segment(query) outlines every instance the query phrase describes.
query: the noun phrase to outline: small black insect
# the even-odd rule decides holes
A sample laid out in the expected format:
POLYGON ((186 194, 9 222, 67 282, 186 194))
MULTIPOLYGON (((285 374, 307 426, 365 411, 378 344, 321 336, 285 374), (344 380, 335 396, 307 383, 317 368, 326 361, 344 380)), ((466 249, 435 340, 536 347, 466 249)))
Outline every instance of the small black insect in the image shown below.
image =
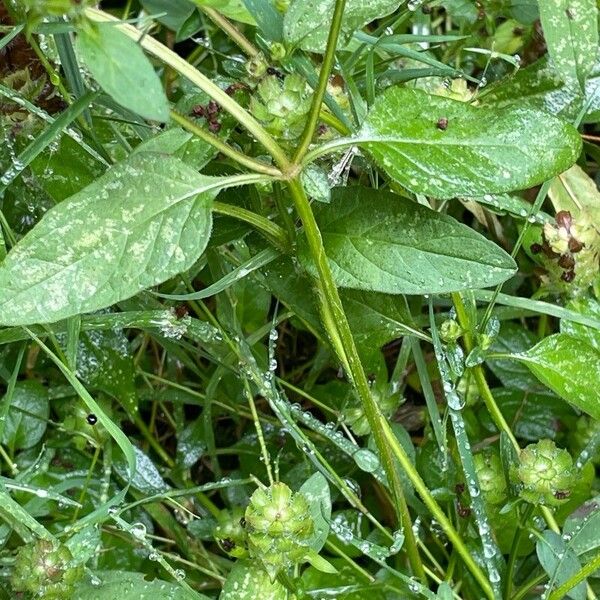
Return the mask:
POLYGON ((437 122, 437 128, 443 131, 445 131, 448 127, 448 122, 449 124, 448 118, 444 117, 441 117, 437 122))
POLYGON ((269 68, 268 66, 267 71, 266 71, 268 75, 273 75, 282 80, 285 78, 284 74, 279 70, 274 67, 270 66, 269 68))
POLYGON ((88 424, 93 426, 94 425, 97 423, 97 419, 98 420, 96 415, 92 413, 91 413, 87 415, 86 420, 88 424))
POLYGON ((554 492, 554 497, 559 500, 565 499, 569 497, 570 495, 570 491, 566 490, 558 490, 554 492))
POLYGON ((231 552, 236 546, 235 542, 228 538, 221 540, 221 544, 223 548, 226 552, 231 552))
POLYGON ((244 528, 246 527, 246 521, 245 517, 242 517, 239 522, 241 527, 244 528))

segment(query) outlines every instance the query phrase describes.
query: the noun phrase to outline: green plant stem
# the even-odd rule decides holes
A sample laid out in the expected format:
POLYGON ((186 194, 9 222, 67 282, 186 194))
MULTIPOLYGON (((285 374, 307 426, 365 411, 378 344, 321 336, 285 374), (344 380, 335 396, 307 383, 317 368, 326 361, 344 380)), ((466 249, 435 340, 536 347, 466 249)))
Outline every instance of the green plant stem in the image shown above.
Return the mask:
POLYGON ((214 9, 206 5, 195 2, 199 7, 222 31, 226 33, 229 38, 246 54, 251 57, 253 57, 259 54, 259 50, 226 18, 214 9))
MULTIPOLYGON (((81 490, 78 500, 79 504, 82 505, 88 490, 90 481, 98 459, 100 455, 101 450, 101 446, 96 446, 87 474, 84 485, 81 490)), ((82 506, 76 506, 74 512, 71 523, 74 523, 77 519, 80 510, 82 506)))
POLYGON ((524 584, 519 589, 511 600, 521 600, 527 596, 533 588, 534 588, 548 578, 547 573, 543 572, 529 580, 524 584))
POLYGON ((219 214, 232 217, 248 223, 261 232, 275 245, 280 249, 286 251, 289 244, 285 230, 275 223, 264 217, 253 212, 236 205, 215 201, 213 204, 213 211, 219 214))
MULTIPOLYGON (((337 289, 335 285, 323 245, 322 239, 309 202, 301 183, 297 180, 291 180, 288 185, 298 213, 303 225, 310 252, 319 276, 317 280, 322 318, 331 342, 347 373, 351 379, 359 395, 387 476, 397 515, 403 526, 406 540, 406 550, 413 570, 418 577, 425 582, 425 574, 418 550, 407 505, 404 496, 399 475, 382 426, 389 427, 371 393, 337 289)), ((411 470, 419 476, 402 449, 411 470)))
POLYGON ((262 456, 270 485, 273 485, 274 481, 271 465, 271 460, 267 448, 254 400, 248 381, 244 379, 245 390, 258 438, 262 456))
MULTIPOLYGON (((493 396, 486 379, 485 374, 481 365, 477 365, 471 368, 478 387, 479 391, 489 413, 497 428, 501 431, 505 432, 518 454, 520 451, 520 447, 511 429, 500 410, 493 396)), ((459 323, 465 332, 463 337, 467 356, 474 348, 474 342, 471 333, 472 326, 460 293, 454 292, 452 298, 459 323)))
POLYGON ((309 146, 317 126, 321 108, 332 68, 344 11, 347 0, 336 0, 325 53, 319 75, 318 83, 313 95, 311 108, 308 117, 307 121, 294 157, 294 162, 297 164, 301 162, 309 146))
POLYGON ((517 558, 518 550, 522 537, 522 535, 527 526, 528 521, 530 520, 535 508, 534 504, 529 504, 522 515, 517 524, 517 528, 513 537, 507 567, 506 575, 505 579, 504 598, 509 599, 512 593, 514 570, 517 558))
POLYGON ((123 33, 140 44, 143 49, 170 67, 206 93, 239 122, 265 147, 279 166, 285 171, 292 167, 284 151, 268 132, 240 105, 222 89, 181 57, 151 36, 143 35, 134 27, 128 24, 121 23, 118 19, 103 11, 91 8, 87 8, 85 12, 86 16, 96 22, 110 22, 123 33))
POLYGON ((386 438, 386 442, 391 448, 426 506, 442 528, 469 570, 482 588, 487 598, 494 600, 495 596, 488 579, 470 554, 460 535, 435 500, 411 462, 410 459, 389 427, 382 414, 381 421, 386 438))
POLYGON ((177 122, 185 129, 217 149, 223 154, 231 158, 239 164, 243 165, 256 172, 268 175, 277 178, 281 178, 282 174, 280 170, 272 166, 249 157, 230 146, 217 136, 205 130, 174 110, 171 110, 170 114, 173 121, 177 122))
POLYGON ((548 596, 548 600, 559 600, 565 597, 570 590, 584 580, 598 569, 600 568, 600 554, 597 554, 594 558, 581 569, 555 590, 548 596))

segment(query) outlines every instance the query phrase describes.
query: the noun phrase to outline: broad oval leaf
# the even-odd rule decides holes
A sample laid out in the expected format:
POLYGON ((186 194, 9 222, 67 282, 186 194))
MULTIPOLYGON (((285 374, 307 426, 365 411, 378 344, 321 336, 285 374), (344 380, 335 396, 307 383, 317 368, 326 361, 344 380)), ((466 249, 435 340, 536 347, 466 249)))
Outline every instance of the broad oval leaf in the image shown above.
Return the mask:
POLYGON ((150 581, 146 580, 143 573, 119 571, 100 571, 94 573, 90 579, 78 584, 72 596, 72 600, 88 600, 92 598, 96 600, 138 600, 142 598, 152 598, 152 600, 209 600, 205 595, 186 589, 176 584, 156 579, 150 581))
MULTIPOLYGON (((318 222, 336 283, 342 287, 398 294, 441 293, 495 285, 508 279, 516 272, 515 262, 505 251, 470 228, 449 217, 390 193, 357 187, 334 189, 332 204, 326 205, 315 205, 313 209, 318 222)), ((316 273, 304 241, 300 244, 300 257, 308 270, 316 273)))
MULTIPOLYGON (((304 50, 320 53, 324 52, 327 44, 329 28, 333 15, 336 0, 292 0, 284 18, 283 31, 285 41, 292 45, 297 45, 304 50)), ((338 45, 343 45, 347 43, 354 32, 373 20, 390 14, 402 3, 398 0, 348 0, 345 7, 341 26, 340 37, 338 45)))
POLYGON ((478 108, 466 103, 408 88, 391 87, 376 100, 355 142, 369 151, 384 171, 409 190, 440 198, 446 198, 507 192, 531 187, 565 170, 575 162, 581 150, 581 139, 575 128, 550 115, 529 107, 498 108, 478 108))
POLYGON ((165 122, 169 119, 169 105, 159 78, 150 62, 143 52, 141 47, 111 24, 90 24, 79 32, 77 38, 77 48, 79 55, 102 89, 121 105, 147 119, 165 122))
POLYGON ((593 383, 600 381, 600 351, 590 345, 583 339, 560 333, 548 337, 526 352, 516 355, 515 358, 524 362, 539 380, 556 393, 578 408, 597 419, 600 419, 600 393, 593 383))
POLYGON ((21 325, 52 322, 80 313, 101 309, 132 296, 143 289, 156 285, 189 268, 202 253, 210 237, 212 200, 226 179, 203 176, 173 157, 143 152, 114 167, 86 188, 49 210, 40 221, 10 252, 0 267, 0 323, 4 325, 21 325))

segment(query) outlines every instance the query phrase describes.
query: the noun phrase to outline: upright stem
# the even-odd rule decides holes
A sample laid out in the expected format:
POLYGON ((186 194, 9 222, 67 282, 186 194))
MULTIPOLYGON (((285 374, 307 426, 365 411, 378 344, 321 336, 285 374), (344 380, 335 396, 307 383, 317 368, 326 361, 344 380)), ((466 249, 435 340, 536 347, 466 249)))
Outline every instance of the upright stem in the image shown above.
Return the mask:
POLYGON ((337 289, 333 280, 329 264, 326 257, 321 236, 307 197, 302 186, 298 180, 291 180, 288 185, 304 228, 307 241, 319 276, 317 282, 324 325, 335 350, 358 392, 387 476, 398 517, 403 526, 406 542, 406 547, 412 569, 419 578, 425 581, 425 575, 419 554, 406 501, 403 494, 400 477, 382 427, 385 421, 379 407, 372 396, 337 289))
MULTIPOLYGON (((481 364, 471 368, 480 393, 488 411, 496 426, 501 431, 505 432, 518 454, 520 451, 520 447, 511 429, 500 410, 494 398, 488 385, 483 369, 481 364)), ((462 298, 459 293, 453 293, 452 297, 459 323, 465 332, 463 337, 465 348, 467 355, 474 349, 474 342, 470 331, 473 324, 471 324, 462 298)))
POLYGON ((326 50, 321 67, 317 86, 313 95, 312 103, 310 113, 294 158, 295 163, 300 163, 309 146, 317 125, 323 100, 332 68, 344 11, 346 0, 336 0, 332 21, 329 32, 326 50))

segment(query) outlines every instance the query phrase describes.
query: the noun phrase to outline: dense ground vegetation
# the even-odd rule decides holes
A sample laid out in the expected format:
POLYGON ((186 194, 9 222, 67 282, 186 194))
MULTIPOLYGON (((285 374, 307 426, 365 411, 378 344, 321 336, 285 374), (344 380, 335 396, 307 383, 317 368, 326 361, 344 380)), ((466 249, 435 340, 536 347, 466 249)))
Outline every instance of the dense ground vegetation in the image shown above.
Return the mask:
POLYGON ((596 0, 104 0, 3 0, 0 11, 0 599, 157 600, 429 599, 594 600, 600 593, 600 277, 600 151, 600 70, 596 0))

